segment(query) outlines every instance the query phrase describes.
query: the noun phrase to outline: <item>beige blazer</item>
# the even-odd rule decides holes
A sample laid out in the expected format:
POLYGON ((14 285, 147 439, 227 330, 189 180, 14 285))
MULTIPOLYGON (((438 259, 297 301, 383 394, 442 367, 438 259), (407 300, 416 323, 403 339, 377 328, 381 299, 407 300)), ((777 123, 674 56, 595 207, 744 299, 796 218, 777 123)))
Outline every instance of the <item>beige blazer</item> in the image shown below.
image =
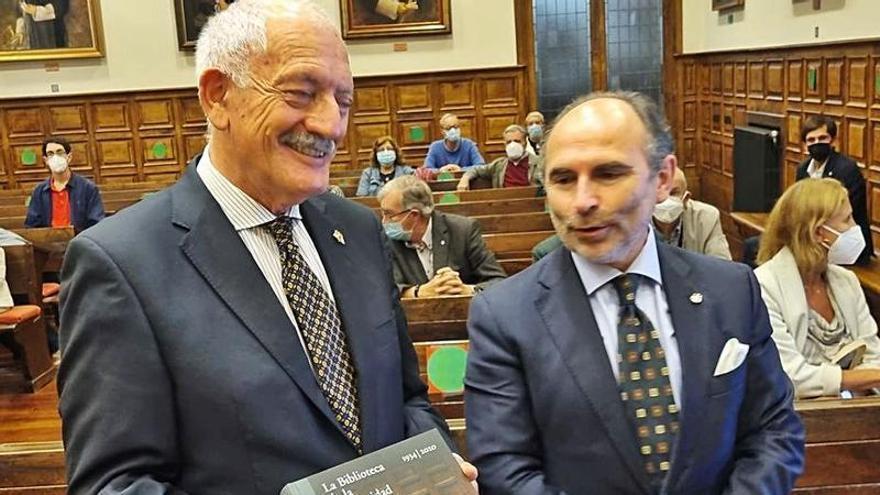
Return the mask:
MULTIPOLYGON (((803 354, 807 342, 808 330, 808 306, 802 280, 791 251, 786 247, 781 250, 772 258, 756 269, 755 273, 762 289, 762 297, 767 307, 773 331, 772 336, 779 351, 783 368, 794 383, 797 397, 802 398, 833 395, 839 395, 842 373, 840 367, 829 363, 815 364, 808 363, 803 354)), ((880 339, 877 334, 877 325, 870 314, 863 291, 855 274, 837 265, 829 265, 827 272, 828 284, 834 294, 840 313, 836 316, 843 319, 848 333, 855 339, 864 340, 868 346, 861 367, 880 367, 880 339)))
MULTIPOLYGON (((476 165, 465 170, 463 177, 465 177, 470 181, 476 178, 484 178, 491 179, 492 184, 492 188, 502 188, 508 163, 508 159, 505 155, 494 160, 488 164, 480 165, 476 165)), ((529 152, 528 157, 529 168, 528 173, 528 180, 531 185, 539 185, 543 184, 543 162, 542 158, 529 152)))
POLYGON ((682 248, 691 251, 728 260, 732 259, 727 241, 721 227, 719 210, 713 206, 696 200, 690 199, 681 217, 682 225, 682 248))

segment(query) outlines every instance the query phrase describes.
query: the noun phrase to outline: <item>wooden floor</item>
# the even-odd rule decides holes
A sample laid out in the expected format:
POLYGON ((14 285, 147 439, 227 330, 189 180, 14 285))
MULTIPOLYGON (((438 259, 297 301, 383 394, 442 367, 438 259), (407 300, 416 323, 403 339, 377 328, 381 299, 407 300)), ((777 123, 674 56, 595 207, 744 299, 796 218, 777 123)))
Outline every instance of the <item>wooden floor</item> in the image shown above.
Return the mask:
POLYGON ((24 442, 61 442, 61 422, 57 409, 58 402, 56 385, 54 379, 51 384, 45 387, 35 394, 0 394, 0 447, 8 444, 24 442))
POLYGON ((61 441, 61 422, 57 410, 58 399, 56 386, 54 381, 34 394, 0 394, 0 495, 57 495, 66 493, 64 486, 64 464, 63 447, 61 441))

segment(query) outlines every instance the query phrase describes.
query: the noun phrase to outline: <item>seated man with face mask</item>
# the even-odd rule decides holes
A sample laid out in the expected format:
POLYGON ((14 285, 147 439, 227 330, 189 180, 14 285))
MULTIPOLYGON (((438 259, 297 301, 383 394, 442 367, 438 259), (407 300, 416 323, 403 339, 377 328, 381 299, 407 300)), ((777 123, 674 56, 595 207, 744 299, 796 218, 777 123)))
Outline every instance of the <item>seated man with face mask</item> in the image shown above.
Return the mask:
POLYGON ((506 277, 506 274, 484 242, 479 225, 475 220, 462 216, 443 213, 435 210, 431 191, 427 184, 413 176, 408 175, 397 178, 387 183, 378 193, 385 233, 391 240, 394 276, 402 297, 428 297, 444 295, 470 295, 506 277))
POLYGON ((690 251, 724 259, 731 260, 730 249, 721 228, 719 210, 713 206, 690 198, 685 175, 680 168, 676 170, 673 185, 668 198, 654 207, 653 222, 659 240, 690 251))
POLYGON ((96 185, 86 178, 74 173, 70 169, 70 162, 73 156, 70 143, 64 138, 49 136, 42 143, 43 161, 51 173, 50 177, 36 186, 33 191, 28 207, 25 226, 30 228, 43 227, 64 227, 73 226, 77 233, 95 224, 104 218, 105 214, 100 193, 96 185))
POLYGON ((507 127, 503 133, 505 144, 506 155, 498 158, 488 164, 475 166, 465 171, 457 186, 458 191, 470 189, 470 182, 477 178, 491 179, 492 188, 498 188, 537 185, 542 185, 543 167, 539 158, 526 149, 527 135, 526 131, 522 126, 514 124, 507 127))
POLYGON ((526 146, 527 150, 532 153, 540 156, 542 147, 544 133, 545 121, 544 115, 538 111, 531 111, 526 117, 525 123, 528 134, 528 138, 526 146))

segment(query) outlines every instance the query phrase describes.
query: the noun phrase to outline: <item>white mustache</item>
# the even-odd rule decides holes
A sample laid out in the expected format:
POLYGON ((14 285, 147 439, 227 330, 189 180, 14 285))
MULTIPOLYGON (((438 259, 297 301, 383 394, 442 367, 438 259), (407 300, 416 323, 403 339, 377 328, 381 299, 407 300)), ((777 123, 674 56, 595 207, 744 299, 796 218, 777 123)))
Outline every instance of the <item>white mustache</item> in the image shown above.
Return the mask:
POLYGON ((328 139, 306 132, 291 132, 283 135, 280 139, 282 143, 290 147, 307 154, 314 154, 321 153, 331 155, 336 152, 336 143, 332 140, 328 139))

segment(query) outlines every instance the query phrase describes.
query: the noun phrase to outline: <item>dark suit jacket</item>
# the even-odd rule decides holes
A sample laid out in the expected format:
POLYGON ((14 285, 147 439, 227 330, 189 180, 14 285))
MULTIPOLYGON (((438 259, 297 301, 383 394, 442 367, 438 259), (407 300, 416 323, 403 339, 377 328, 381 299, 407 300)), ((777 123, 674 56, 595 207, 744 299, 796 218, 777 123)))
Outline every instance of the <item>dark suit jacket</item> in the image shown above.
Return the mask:
MULTIPOLYGON (((473 284, 482 289, 493 283, 505 278, 506 274, 483 240, 479 224, 476 220, 463 216, 443 213, 435 210, 432 214, 432 243, 434 272, 443 267, 448 267, 458 272, 461 279, 465 284, 473 284)), ((391 241, 393 255, 394 277, 401 292, 411 286, 427 283, 428 279, 415 249, 406 247, 405 243, 400 241, 391 241)))
MULTIPOLYGON (((344 436, 319 387, 292 324, 241 240, 191 165, 177 184, 119 213, 72 240, 63 267, 61 305, 63 361, 58 378, 70 493, 208 493, 277 495, 284 484, 357 457, 357 452, 344 436)), ((389 253, 379 224, 373 212, 327 193, 301 204, 301 214, 326 268, 357 369, 364 450, 370 452, 423 431, 446 425, 429 405, 392 277, 389 253), (334 240, 333 231, 344 233, 345 245, 334 240)))
MULTIPOLYGON (((469 452, 480 473, 481 494, 570 494, 650 494, 638 449, 603 342, 569 250, 560 247, 534 266, 474 297, 469 320, 470 347, 465 394, 469 452)), ((782 370, 758 284, 748 267, 658 244, 659 261, 683 369, 680 422, 665 494, 787 494, 803 466, 804 430, 792 406, 792 386, 782 370), (716 363, 727 340, 734 337, 751 347, 745 362, 733 371, 713 378, 716 363), (704 295, 700 304, 692 303, 689 296, 698 292, 704 295)))
MULTIPOLYGON (((70 219, 75 231, 79 232, 94 225, 105 218, 105 213, 100 193, 97 187, 93 182, 78 174, 72 173, 67 186, 70 208, 70 219)), ((35 187, 31 196, 25 221, 25 226, 30 228, 45 227, 50 227, 52 222, 52 203, 50 179, 46 179, 35 187)))
MULTIPOLYGON (((866 246, 857 263, 863 264, 869 262, 874 251, 867 206, 866 182, 854 160, 833 150, 829 156, 822 177, 833 177, 842 183, 847 190, 855 222, 860 226, 866 242, 866 246)), ((811 159, 807 158, 798 168, 796 174, 796 180, 800 180, 808 177, 807 168, 811 159)))

